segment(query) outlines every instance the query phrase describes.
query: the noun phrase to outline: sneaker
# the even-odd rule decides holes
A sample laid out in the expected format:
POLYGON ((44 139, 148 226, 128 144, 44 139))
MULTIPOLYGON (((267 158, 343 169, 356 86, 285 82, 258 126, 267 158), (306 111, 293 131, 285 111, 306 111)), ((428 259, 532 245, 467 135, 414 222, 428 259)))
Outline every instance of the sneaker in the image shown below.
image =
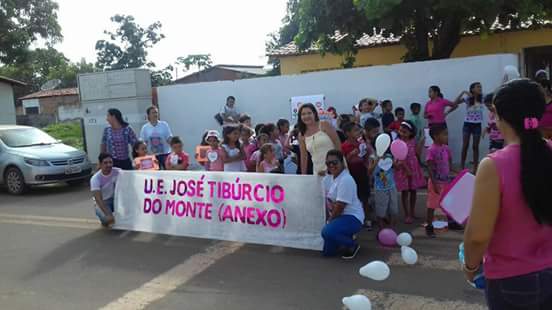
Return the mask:
POLYGON ((433 225, 428 225, 425 227, 426 233, 426 235, 430 238, 436 238, 436 234, 435 234, 433 225))
POLYGON ((366 220, 364 223, 363 227, 367 229, 365 230, 371 231, 373 230, 372 223, 370 220, 366 220))
POLYGON ((354 259, 359 251, 360 247, 360 245, 356 245, 356 247, 355 248, 351 250, 352 249, 347 250, 343 256, 342 257, 343 259, 348 260, 354 259))

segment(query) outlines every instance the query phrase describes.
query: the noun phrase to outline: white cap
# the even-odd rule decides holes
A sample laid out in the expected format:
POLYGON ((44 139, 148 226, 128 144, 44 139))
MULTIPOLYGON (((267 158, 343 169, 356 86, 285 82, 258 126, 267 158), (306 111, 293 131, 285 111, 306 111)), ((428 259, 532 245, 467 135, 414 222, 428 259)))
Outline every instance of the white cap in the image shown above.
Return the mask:
POLYGON ((207 141, 210 137, 214 137, 218 139, 220 142, 220 136, 217 130, 209 130, 207 133, 206 137, 205 138, 205 142, 207 142, 207 141))

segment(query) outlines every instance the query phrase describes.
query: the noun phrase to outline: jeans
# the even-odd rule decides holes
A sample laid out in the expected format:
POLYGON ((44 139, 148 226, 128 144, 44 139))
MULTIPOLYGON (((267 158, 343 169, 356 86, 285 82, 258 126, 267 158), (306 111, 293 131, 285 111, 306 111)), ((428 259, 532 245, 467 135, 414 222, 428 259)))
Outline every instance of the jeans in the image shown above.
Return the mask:
POLYGON ((161 170, 166 170, 165 164, 166 158, 167 158, 169 154, 157 154, 156 157, 159 162, 160 171, 161 170))
POLYGON ((351 215, 342 215, 328 222, 322 230, 321 234, 324 241, 323 256, 335 256, 340 247, 351 248, 355 247, 357 245, 352 237, 362 229, 362 223, 357 218, 351 215))
POLYGON ((124 160, 113 159, 113 166, 119 168, 123 170, 133 170, 133 168, 132 161, 128 158, 124 160))
POLYGON ((114 212, 114 198, 110 198, 108 199, 103 201, 105 206, 107 207, 110 212, 108 213, 110 214, 105 214, 103 210, 99 207, 96 204, 95 209, 95 213, 96 215, 99 219, 102 224, 106 224, 107 222, 106 217, 114 212))
POLYGON ((524 275, 509 278, 493 280, 487 279, 486 284, 486 298, 490 310, 539 310, 552 309, 552 267, 541 271, 524 275))

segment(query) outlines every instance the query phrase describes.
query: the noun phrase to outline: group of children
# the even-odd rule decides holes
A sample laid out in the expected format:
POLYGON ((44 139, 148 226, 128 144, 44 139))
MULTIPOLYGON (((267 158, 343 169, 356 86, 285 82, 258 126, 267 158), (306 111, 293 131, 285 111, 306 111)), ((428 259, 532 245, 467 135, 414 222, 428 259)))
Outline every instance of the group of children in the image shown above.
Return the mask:
MULTIPOLYGON (((412 224, 416 218, 415 209, 417 198, 417 190, 428 187, 426 225, 426 233, 431 237, 435 236, 432 224, 435 210, 439 207, 442 192, 450 181, 452 173, 452 156, 448 143, 448 132, 446 124, 429 124, 429 135, 434 142, 428 148, 425 144, 426 136, 421 104, 413 102, 410 106, 410 115, 407 120, 405 108, 399 107, 393 110, 393 104, 389 99, 381 102, 381 113, 374 112, 380 103, 373 99, 363 99, 353 109, 353 114, 337 114, 335 108, 329 108, 331 122, 337 131, 342 143, 341 150, 346 159, 349 171, 357 183, 359 198, 363 204, 367 220, 364 226, 371 228, 370 214, 374 213, 380 228, 395 225, 399 214, 399 193, 406 224, 412 224), (398 139, 406 144, 408 151, 405 160, 395 160, 389 148, 383 156, 377 157, 375 151, 375 141, 381 132, 390 136, 391 141, 398 139), (423 168, 427 166, 427 179, 423 168), (372 188, 374 195, 371 199, 372 188)), ((252 129, 251 116, 241 115, 237 124, 228 124, 223 127, 222 137, 217 130, 208 130, 203 136, 195 156, 196 160, 208 171, 275 173, 285 173, 296 174, 301 170, 298 166, 299 151, 296 128, 290 131, 290 122, 281 118, 277 123, 259 124, 252 129)), ((144 142, 137 142, 133 149, 135 168, 140 170, 187 170, 190 164, 190 156, 183 151, 181 138, 172 137, 170 143, 172 151, 164 163, 159 163, 155 157, 147 154, 147 148, 144 142)), ((492 96, 483 97, 472 94, 477 99, 477 104, 486 106, 490 110, 488 125, 485 132, 489 134, 491 151, 502 148, 503 141, 497 127, 491 102, 492 96)), ((468 114, 473 104, 467 106, 468 114)))

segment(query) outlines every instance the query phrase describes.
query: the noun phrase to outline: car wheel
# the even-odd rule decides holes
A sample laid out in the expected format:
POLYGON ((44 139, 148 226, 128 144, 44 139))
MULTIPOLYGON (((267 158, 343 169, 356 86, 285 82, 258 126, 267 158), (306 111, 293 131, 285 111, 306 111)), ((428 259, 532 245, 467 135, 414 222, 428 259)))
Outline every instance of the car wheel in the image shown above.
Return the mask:
POLYGON ((9 167, 6 171, 4 177, 6 187, 9 193, 15 195, 20 195, 24 193, 27 189, 27 185, 25 183, 24 176, 18 168, 14 167, 9 167))

